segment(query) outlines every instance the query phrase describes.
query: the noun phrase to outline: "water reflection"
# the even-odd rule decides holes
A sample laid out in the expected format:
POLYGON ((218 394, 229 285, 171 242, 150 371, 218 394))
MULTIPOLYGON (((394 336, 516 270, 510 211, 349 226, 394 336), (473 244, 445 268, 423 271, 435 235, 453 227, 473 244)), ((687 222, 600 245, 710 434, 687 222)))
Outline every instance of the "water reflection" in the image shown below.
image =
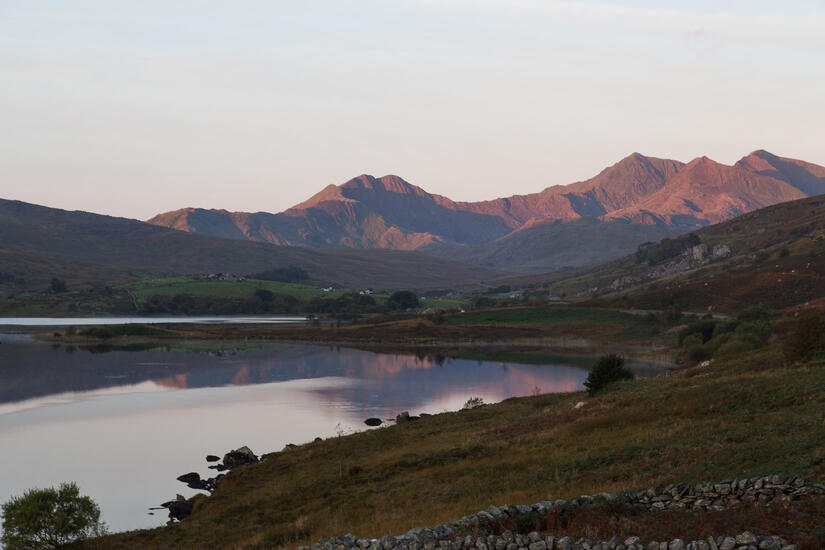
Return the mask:
POLYGON ((100 503, 106 520, 116 530, 158 525, 164 518, 144 515, 147 508, 179 493, 192 494, 173 478, 193 469, 209 475, 203 456, 247 445, 258 453, 281 449, 287 443, 298 443, 334 435, 338 424, 347 429, 364 429, 363 419, 372 416, 390 418, 403 411, 435 413, 459 408, 470 396, 479 396, 490 402, 535 392, 560 392, 580 389, 587 372, 577 367, 520 365, 409 355, 378 354, 356 350, 302 345, 280 345, 247 348, 233 343, 220 350, 186 342, 164 347, 146 346, 129 351, 55 347, 22 337, 0 336, 0 442, 14 453, 4 453, 4 468, 0 469, 0 502, 31 487, 75 480, 100 503))

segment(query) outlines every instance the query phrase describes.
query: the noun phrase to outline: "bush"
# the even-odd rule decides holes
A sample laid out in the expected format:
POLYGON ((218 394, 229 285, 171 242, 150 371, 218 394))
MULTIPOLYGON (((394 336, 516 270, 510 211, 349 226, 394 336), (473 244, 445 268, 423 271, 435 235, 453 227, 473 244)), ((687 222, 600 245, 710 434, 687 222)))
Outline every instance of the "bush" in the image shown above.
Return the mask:
POLYGON ((485 404, 483 398, 475 396, 477 397, 472 397, 468 399, 462 407, 462 410, 468 410, 480 407, 485 404))
POLYGON ((479 296, 474 298, 472 303, 473 307, 477 309, 490 308, 495 307, 497 304, 496 300, 490 297, 486 296, 479 296))
POLYGON ((755 306, 751 306, 741 311, 736 317, 737 320, 741 322, 754 322, 758 321, 765 322, 769 322, 771 318, 770 312, 762 306, 757 305, 755 306))
POLYGON ((736 321, 724 321, 705 319, 692 322, 679 332, 679 341, 685 357, 689 360, 695 362, 700 362, 716 355, 728 355, 757 349, 767 343, 770 332, 770 326, 766 320, 769 315, 763 308, 755 307, 743 311, 738 317, 736 321))
POLYGON ((68 291, 67 285, 66 281, 56 278, 52 278, 50 284, 50 289, 52 293, 64 293, 68 291))
POLYGON ((100 520, 100 509, 89 496, 80 496, 78 486, 74 483, 62 483, 59 488, 35 489, 29 490, 21 497, 14 497, 2 505, 3 525, 3 533, 0 539, 8 550, 42 550, 62 548, 73 542, 93 536, 98 536, 106 532, 105 525, 100 520))
POLYGON ((593 365, 587 378, 584 383, 590 395, 594 395, 611 383, 622 380, 635 379, 634 374, 624 366, 625 361, 623 357, 616 354, 607 354, 601 356, 597 362, 593 365))
POLYGON ((412 309, 419 306, 419 301, 415 293, 406 290, 394 292, 389 298, 387 304, 391 309, 400 310, 412 309))

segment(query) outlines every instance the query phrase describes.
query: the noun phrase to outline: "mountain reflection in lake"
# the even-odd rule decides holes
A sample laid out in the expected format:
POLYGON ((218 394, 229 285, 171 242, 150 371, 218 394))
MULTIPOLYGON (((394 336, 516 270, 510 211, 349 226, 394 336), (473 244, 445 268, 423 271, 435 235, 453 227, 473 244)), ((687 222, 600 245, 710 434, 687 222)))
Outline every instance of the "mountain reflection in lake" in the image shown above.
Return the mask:
POLYGON ((29 488, 74 480, 101 505, 105 519, 114 530, 153 526, 165 521, 164 515, 148 516, 145 509, 179 493, 192 494, 173 478, 191 470, 211 475, 202 457, 248 444, 257 454, 281 449, 286 443, 299 443, 336 434, 336 429, 361 430, 366 417, 392 418, 401 411, 436 413, 459 408, 472 395, 490 402, 535 392, 566 392, 581 389, 587 371, 565 365, 541 366, 389 354, 306 345, 274 345, 246 349, 230 344, 208 350, 203 344, 180 343, 169 347, 146 346, 128 351, 46 345, 21 336, 0 335, 0 440, 5 450, 0 477, 0 502, 29 488))

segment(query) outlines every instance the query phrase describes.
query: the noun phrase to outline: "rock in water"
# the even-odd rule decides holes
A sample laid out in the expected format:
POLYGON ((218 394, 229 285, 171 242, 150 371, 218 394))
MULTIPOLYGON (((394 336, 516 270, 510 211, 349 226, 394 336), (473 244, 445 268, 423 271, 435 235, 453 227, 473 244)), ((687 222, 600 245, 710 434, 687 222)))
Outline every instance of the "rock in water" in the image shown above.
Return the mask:
POLYGON ((220 457, 215 455, 207 455, 206 457, 206 461, 209 462, 216 462, 220 461, 220 457))
POLYGON ((379 426, 382 424, 382 420, 379 418, 376 418, 372 417, 367 419, 363 422, 368 426, 375 427, 375 426, 379 426))
POLYGON ((179 499, 177 500, 169 501, 161 504, 161 506, 168 509, 170 519, 180 521, 191 515, 193 508, 193 502, 179 499))
POLYGON ((189 472, 191 473, 184 474, 176 478, 177 480, 187 484, 200 482, 201 479, 199 474, 195 472, 189 472))
POLYGON ((232 469, 238 466, 258 462, 258 457, 246 446, 226 453, 223 458, 223 464, 226 469, 232 469))

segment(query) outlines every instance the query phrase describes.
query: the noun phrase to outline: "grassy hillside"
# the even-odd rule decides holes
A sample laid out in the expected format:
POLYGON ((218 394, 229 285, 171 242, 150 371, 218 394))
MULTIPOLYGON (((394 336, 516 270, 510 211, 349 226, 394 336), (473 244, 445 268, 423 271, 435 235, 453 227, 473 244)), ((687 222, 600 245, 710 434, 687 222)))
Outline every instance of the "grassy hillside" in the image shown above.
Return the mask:
POLYGON ((505 271, 536 272, 579 266, 591 265, 620 257, 634 251, 639 244, 685 233, 695 228, 695 226, 634 223, 626 220, 602 221, 592 218, 583 218, 570 221, 546 221, 530 224, 504 237, 487 243, 474 245, 433 245, 422 250, 433 254, 492 269, 505 271))
MULTIPOLYGON (((157 529, 113 535, 85 546, 98 549, 201 548, 276 548, 349 532, 362 536, 377 536, 450 521, 493 504, 522 503, 687 481, 717 480, 779 472, 825 479, 825 433, 820 429, 825 413, 825 361, 822 357, 803 364, 786 364, 778 349, 768 348, 741 357, 648 380, 625 382, 592 399, 581 393, 511 399, 494 406, 433 416, 414 422, 306 444, 294 450, 277 453, 258 464, 231 472, 211 497, 199 499, 193 516, 181 523, 157 529)), ((825 543, 825 524, 820 517, 800 524, 785 523, 783 528, 825 543)), ((760 518, 775 514, 745 514, 738 528, 760 530, 760 518)), ((673 536, 692 534, 698 524, 682 520, 673 536)), ((603 520, 614 526, 623 524, 611 515, 603 520)))
POLYGON ((14 201, 0 200, 0 241, 6 251, 0 269, 0 288, 11 291, 32 290, 52 277, 67 279, 72 283, 89 284, 104 280, 110 283, 129 282, 141 274, 158 276, 179 274, 230 273, 241 275, 292 265, 303 268, 315 279, 353 287, 402 288, 423 288, 472 284, 495 277, 496 273, 447 259, 438 259, 421 253, 389 250, 352 250, 287 247, 192 234, 156 226, 135 220, 60 210, 14 201), (95 273, 94 265, 100 266, 101 273, 95 273))
POLYGON ((819 196, 761 209, 723 223, 701 229, 693 233, 697 243, 706 247, 708 261, 673 267, 685 257, 681 254, 692 245, 684 237, 654 244, 624 258, 593 267, 503 281, 513 285, 533 284, 546 289, 547 294, 577 299, 602 298, 610 305, 656 309, 672 307, 686 310, 728 312, 756 304, 779 310, 809 301, 825 297, 825 197, 819 196), (731 252, 725 257, 711 258, 714 247, 725 247, 731 252))
POLYGON ((144 300, 155 294, 164 294, 168 295, 185 294, 200 296, 211 296, 235 298, 245 298, 253 294, 257 289, 266 289, 276 294, 289 295, 304 301, 316 296, 339 297, 344 291, 336 291, 324 292, 315 285, 256 280, 252 279, 241 281, 222 281, 198 280, 191 277, 170 277, 146 280, 125 284, 119 287, 130 292, 139 300, 144 300))

